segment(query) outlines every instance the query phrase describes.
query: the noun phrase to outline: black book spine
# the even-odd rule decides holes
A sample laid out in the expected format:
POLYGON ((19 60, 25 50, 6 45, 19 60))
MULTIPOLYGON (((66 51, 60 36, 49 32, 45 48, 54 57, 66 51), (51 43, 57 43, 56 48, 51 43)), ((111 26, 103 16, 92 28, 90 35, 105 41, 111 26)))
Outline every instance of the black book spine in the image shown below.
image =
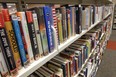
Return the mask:
POLYGON ((29 34, 32 46, 33 54, 34 54, 34 58, 37 59, 39 56, 39 51, 36 37, 35 30, 33 22, 32 12, 30 11, 26 11, 27 19, 28 26, 29 34))
POLYGON ((67 39, 68 35, 67 31, 67 27, 66 14, 66 7, 61 7, 62 19, 62 23, 63 33, 63 37, 64 41, 67 39))
POLYGON ((80 34, 82 30, 82 23, 81 25, 82 21, 82 15, 81 11, 82 13, 82 9, 79 5, 77 6, 76 7, 76 29, 75 27, 76 31, 75 29, 76 33, 76 34, 80 34))
POLYGON ((8 38, 6 32, 4 28, 0 28, 0 38, 2 45, 1 45, 3 52, 3 54, 7 63, 9 70, 11 73, 12 74, 16 74, 17 70, 16 72, 16 67, 14 59, 13 54, 10 47, 8 40, 8 38))

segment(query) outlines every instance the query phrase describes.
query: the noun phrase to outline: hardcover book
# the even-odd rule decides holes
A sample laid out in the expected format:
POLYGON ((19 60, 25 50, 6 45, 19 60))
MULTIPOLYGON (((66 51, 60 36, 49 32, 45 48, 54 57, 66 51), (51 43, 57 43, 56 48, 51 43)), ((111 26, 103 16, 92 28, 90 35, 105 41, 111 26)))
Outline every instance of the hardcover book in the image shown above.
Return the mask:
MULTIPOLYGON (((0 69, 2 76, 6 77, 10 74, 7 72, 9 72, 5 61, 4 56, 2 52, 3 52, 0 46, 0 69)), ((0 44, 1 44, 1 43, 0 42, 0 44)))
POLYGON ((47 6, 45 6, 44 8, 43 6, 44 13, 44 17, 45 21, 46 31, 48 42, 49 51, 52 52, 54 48, 54 42, 52 32, 52 28, 51 30, 52 23, 50 22, 52 19, 50 14, 51 14, 50 10, 51 12, 51 8, 47 6))
POLYGON ((8 9, 2 9, 3 17, 4 19, 6 32, 8 36, 9 41, 13 54, 16 65, 17 68, 20 69, 21 69, 21 62, 18 48, 15 36, 13 29, 13 27, 11 23, 10 15, 9 14, 8 9))
POLYGON ((20 31, 20 28, 18 23, 18 19, 16 15, 14 14, 15 15, 11 15, 12 23, 13 23, 13 27, 15 34, 18 46, 21 58, 22 64, 24 66, 28 63, 27 60, 26 56, 26 52, 25 52, 23 43, 20 31))
POLYGON ((59 41, 60 45, 62 43, 64 39, 63 38, 63 29, 62 25, 63 27, 62 22, 62 14, 60 13, 60 9, 58 9, 56 10, 57 22, 58 31, 59 41))
POLYGON ((16 65, 15 62, 13 54, 11 50, 10 44, 6 33, 5 26, 3 19, 2 13, 0 13, 0 37, 1 45, 0 43, 2 51, 2 52, 4 56, 4 58, 7 64, 8 68, 9 72, 10 70, 11 75, 16 75, 17 73, 16 65))
POLYGON ((75 28, 76 34, 80 34, 82 31, 82 9, 81 5, 76 5, 75 7, 76 11, 75 9, 76 15, 76 27, 75 28))
POLYGON ((46 31, 45 23, 44 19, 43 8, 41 7, 34 7, 36 8, 32 8, 29 10, 35 11, 37 14, 38 21, 40 32, 41 38, 42 46, 44 53, 44 55, 47 55, 49 52, 48 43, 46 31))
POLYGON ((59 9, 61 9, 62 19, 62 24, 63 32, 63 36, 64 42, 68 37, 68 32, 67 28, 68 30, 66 19, 66 7, 63 6, 59 9))
POLYGON ((39 58, 39 51, 36 37, 34 25, 33 21, 32 12, 30 11, 26 11, 27 23, 27 25, 29 33, 31 44, 34 57, 35 60, 39 58))
POLYGON ((29 34, 27 23, 26 19, 25 12, 17 12, 18 19, 20 23, 20 28, 22 32, 21 35, 22 33, 23 40, 25 47, 26 50, 24 50, 28 53, 26 55, 27 57, 28 59, 29 57, 29 61, 32 62, 34 61, 34 57, 31 44, 29 34))
POLYGON ((41 37, 40 32, 39 26, 38 22, 37 15, 34 11, 32 15, 33 15, 34 26, 35 28, 36 39, 37 37, 37 42, 39 50, 40 57, 42 57, 44 53, 42 47, 41 37))
POLYGON ((59 42, 59 38, 58 33, 59 35, 58 30, 58 25, 57 27, 58 23, 57 25, 58 20, 57 22, 57 16, 55 6, 50 7, 52 8, 52 11, 53 23, 54 28, 56 29, 57 37, 58 42, 59 42))

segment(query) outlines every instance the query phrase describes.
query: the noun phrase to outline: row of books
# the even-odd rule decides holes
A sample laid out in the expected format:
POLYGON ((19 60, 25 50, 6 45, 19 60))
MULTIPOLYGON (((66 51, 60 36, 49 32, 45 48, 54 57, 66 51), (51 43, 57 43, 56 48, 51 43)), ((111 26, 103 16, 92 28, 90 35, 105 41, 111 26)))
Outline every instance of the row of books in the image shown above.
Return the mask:
POLYGON ((107 44, 104 43, 107 43, 108 40, 106 39, 108 35, 109 34, 106 34, 108 30, 112 30, 110 29, 111 27, 111 18, 110 18, 106 20, 105 21, 104 23, 102 22, 99 27, 101 26, 102 32, 102 33, 106 33, 102 36, 102 34, 99 40, 99 43, 96 47, 93 54, 92 55, 89 59, 89 60, 84 68, 79 75, 79 77, 95 77, 97 70, 101 62, 103 55, 103 51, 105 50, 104 47, 106 47, 107 44))
MULTIPOLYGON (((103 54, 102 52, 104 51, 100 49, 102 49, 103 49, 103 45, 99 44, 95 47, 97 48, 95 49, 93 54, 92 55, 89 59, 89 60, 84 68, 79 75, 79 77, 95 77, 95 75, 97 71, 96 71, 98 68, 101 62, 103 54), (102 47, 102 48, 101 48, 101 47, 102 47)), ((101 37, 104 38, 104 37, 105 36, 101 37)), ((105 41, 104 39, 103 41, 105 41)), ((102 40, 102 39, 101 38, 101 40, 102 40)))
MULTIPOLYGON (((2 9, 2 11, 0 13, 0 49, 1 47, 0 56, 0 63, 1 61, 0 69, 3 76, 6 76, 10 74, 10 75, 15 76, 21 68, 22 66, 25 67, 30 63, 31 63, 35 60, 37 60, 41 57, 53 51, 55 46, 54 45, 55 40, 53 34, 52 25, 55 28, 58 35, 59 44, 67 39, 73 35, 81 33, 82 29, 86 29, 92 24, 94 24, 96 20, 95 19, 97 16, 98 20, 100 16, 101 18, 101 12, 96 10, 103 7, 105 10, 105 6, 101 7, 93 6, 84 6, 78 5, 72 6, 68 5, 64 5, 58 8, 46 6, 42 7, 36 7, 26 10, 28 11, 22 12, 18 12, 14 14, 10 15, 9 14, 8 9, 2 9), (82 27, 86 25, 89 26, 87 27, 82 27)), ((91 50, 91 48, 88 48, 90 49, 86 52, 84 52, 89 54, 91 50)), ((85 38, 84 39, 86 38, 86 35, 90 35, 91 37, 91 34, 87 34, 81 39, 85 38)), ((87 56, 83 59, 83 61, 85 60, 87 56)), ((89 41, 90 42, 86 44, 88 44, 91 42, 89 41)), ((103 18, 103 13, 102 16, 103 18)))
POLYGON ((99 61, 98 57, 98 53, 100 49, 100 47, 98 45, 95 50, 94 51, 94 52, 89 59, 89 60, 82 71, 80 73, 78 77, 95 77, 91 75, 93 74, 91 73, 93 73, 95 68, 97 67, 95 66, 98 66, 99 61))
POLYGON ((1 59, 0 61, 2 61, 0 67, 3 76, 7 76, 10 72, 10 75, 14 76, 15 75, 19 72, 16 72, 21 69, 22 65, 24 67, 31 63, 35 60, 37 60, 44 55, 46 55, 54 50, 54 43, 52 31, 51 26, 52 24, 50 19, 51 19, 50 11, 49 7, 45 6, 46 7, 38 8, 34 8, 24 12, 18 12, 15 14, 9 15, 8 9, 2 9, 2 11, 0 13, 0 49, 1 47, 0 56, 1 54, 0 59, 1 59))
POLYGON ((80 6, 82 5, 75 6, 69 5, 66 5, 62 6, 59 8, 54 9, 57 11, 55 11, 57 20, 57 28, 56 30, 58 35, 56 36, 58 36, 58 40, 59 44, 63 43, 64 41, 72 36, 74 36, 76 34, 80 34, 82 31, 83 30, 87 29, 93 24, 96 22, 101 21, 106 15, 107 14, 111 12, 111 8, 109 5, 109 8, 106 8, 106 6, 80 6))
POLYGON ((54 77, 72 77, 76 75, 81 68, 82 66, 85 62, 85 61, 88 57, 92 50, 93 52, 94 53, 90 56, 88 61, 86 65, 79 75, 79 77, 91 77, 93 74, 95 69, 99 66, 101 59, 102 55, 101 48, 103 45, 104 44, 100 44, 106 40, 105 37, 106 39, 105 33, 103 36, 102 34, 106 32, 107 32, 107 31, 109 27, 106 27, 112 22, 106 22, 112 19, 110 18, 106 18, 108 19, 104 21, 99 24, 98 25, 83 36, 68 47, 59 54, 49 61, 43 66, 41 67, 30 75, 28 76, 31 77, 47 77, 45 76, 54 77), (98 43, 99 40, 99 45, 98 43))

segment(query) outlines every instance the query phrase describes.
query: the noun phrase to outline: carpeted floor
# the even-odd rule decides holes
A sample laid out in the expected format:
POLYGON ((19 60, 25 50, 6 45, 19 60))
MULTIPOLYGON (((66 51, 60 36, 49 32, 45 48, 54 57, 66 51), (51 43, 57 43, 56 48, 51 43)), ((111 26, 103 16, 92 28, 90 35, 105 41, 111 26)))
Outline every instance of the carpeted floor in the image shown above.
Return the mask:
POLYGON ((96 77, 116 77, 116 30, 114 30, 113 29, 112 34, 109 41, 108 42, 107 48, 103 56, 102 62, 101 63, 97 72, 96 77))

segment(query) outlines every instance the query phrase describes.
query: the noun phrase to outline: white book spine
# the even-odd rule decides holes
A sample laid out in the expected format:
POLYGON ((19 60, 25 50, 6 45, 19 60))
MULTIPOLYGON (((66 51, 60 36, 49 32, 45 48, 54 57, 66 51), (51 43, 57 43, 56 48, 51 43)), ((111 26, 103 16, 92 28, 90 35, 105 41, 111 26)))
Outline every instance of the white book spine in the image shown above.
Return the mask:
POLYGON ((0 70, 2 75, 6 75, 8 72, 8 71, 4 57, 2 51, 0 47, 0 70))
POLYGON ((29 36, 29 31, 28 30, 27 23, 26 19, 25 12, 21 12, 22 17, 21 24, 22 22, 22 27, 24 34, 24 38, 27 40, 25 40, 27 45, 27 49, 30 61, 31 60, 32 61, 34 57, 33 58, 33 53, 31 44, 29 36))
POLYGON ((36 35, 38 45, 40 56, 40 58, 43 54, 42 45, 40 35, 39 26, 38 28, 39 24, 38 26, 37 14, 35 13, 33 13, 33 18, 34 24, 36 35))

